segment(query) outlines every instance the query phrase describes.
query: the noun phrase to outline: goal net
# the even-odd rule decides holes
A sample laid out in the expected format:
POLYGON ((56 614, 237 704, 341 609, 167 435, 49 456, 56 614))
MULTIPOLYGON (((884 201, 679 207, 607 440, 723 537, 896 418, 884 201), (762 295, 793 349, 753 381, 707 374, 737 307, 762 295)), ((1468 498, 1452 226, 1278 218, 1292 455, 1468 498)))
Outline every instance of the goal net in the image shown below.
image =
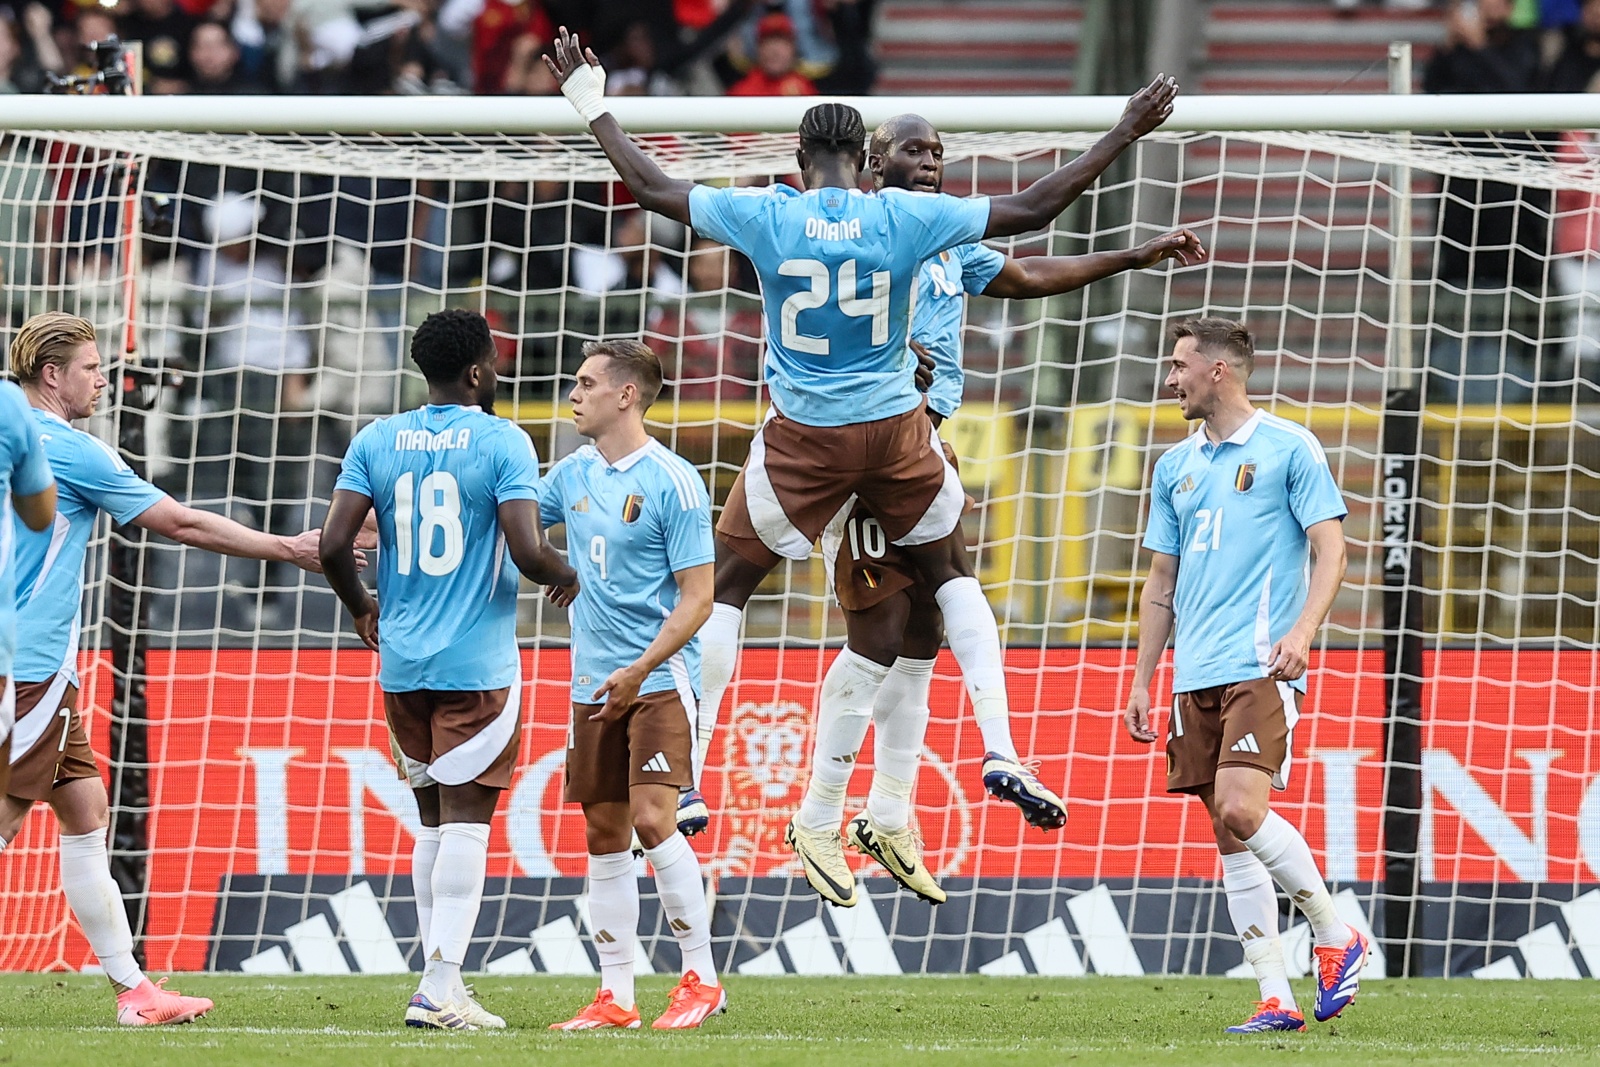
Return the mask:
MULTIPOLYGON (((1197 313, 1242 317, 1257 337, 1256 401, 1317 434, 1348 503, 1349 572, 1316 651, 1290 786, 1274 803, 1312 842, 1344 916, 1421 974, 1600 977, 1600 754, 1594 747, 1600 674, 1600 184, 1591 134, 1367 135, 1353 132, 1160 132, 1132 150, 1048 231, 999 245, 1016 256, 1120 249, 1182 224, 1213 252, 1205 265, 1119 276, 1047 301, 969 301, 966 406, 945 428, 977 506, 965 526, 1007 645, 1015 733, 1071 807, 1065 831, 1041 835, 981 791, 982 745, 952 661, 941 659, 915 810, 930 862, 952 899, 932 910, 866 865, 863 905, 828 911, 802 881, 780 833, 800 798, 820 680, 844 633, 818 558, 782 567, 757 593, 706 777, 712 829, 694 843, 711 875, 717 961, 731 973, 1229 973, 1240 967, 1207 820, 1197 803, 1165 795, 1162 753, 1125 738, 1119 717, 1131 680, 1151 464, 1190 430, 1160 386, 1167 324, 1197 313), (1405 677, 1386 677, 1385 638, 1398 632, 1405 677)), ((0 140, 0 245, 7 340, 27 315, 58 308, 93 319, 117 362, 131 317, 138 350, 92 427, 180 501, 285 534, 321 522, 345 445, 364 423, 420 403, 424 386, 405 356, 410 329, 442 306, 481 309, 495 329, 502 386, 497 412, 522 424, 548 464, 579 444, 563 400, 586 340, 642 336, 663 357, 670 385, 650 414, 650 430, 699 467, 720 507, 761 417, 762 314, 748 263, 631 204, 587 136, 181 134, 155 129, 12 133, 0 140)), ((83 668, 94 743, 114 769, 114 854, 152 968, 324 973, 400 971, 421 966, 408 866, 416 808, 389 760, 374 666, 321 578, 150 540, 131 552, 108 530, 90 554, 83 668), (136 637, 148 647, 144 684, 123 701, 115 677, 136 637)), ((568 670, 566 616, 526 588, 519 615, 527 684, 520 770, 493 825, 489 883, 468 966, 495 973, 590 973, 581 814, 560 802, 568 670)), ((53 821, 41 807, 0 857, 0 968, 79 968, 93 961, 58 892, 53 821)), ((1093 143, 1092 134, 951 132, 945 190, 962 195, 1016 190, 1093 143)), ((792 136, 671 133, 643 138, 676 176, 765 184, 793 171, 792 136)), ((646 886, 643 966, 671 970, 677 954, 646 886)), ((1309 937, 1285 910, 1290 967, 1309 968, 1309 937)), ((852 787, 852 806, 865 794, 870 744, 852 787)))

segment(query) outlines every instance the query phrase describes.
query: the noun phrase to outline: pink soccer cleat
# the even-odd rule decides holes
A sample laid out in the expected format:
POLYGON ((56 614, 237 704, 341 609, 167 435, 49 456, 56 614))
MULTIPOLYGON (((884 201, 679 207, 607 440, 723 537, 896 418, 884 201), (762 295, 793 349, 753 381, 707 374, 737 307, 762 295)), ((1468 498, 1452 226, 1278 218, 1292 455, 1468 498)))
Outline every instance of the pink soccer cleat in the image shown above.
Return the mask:
POLYGON ((213 1009, 213 1000, 201 997, 189 997, 164 988, 166 977, 153 984, 147 977, 138 987, 117 995, 117 1020, 119 1025, 130 1026, 178 1024, 193 1022, 213 1009))

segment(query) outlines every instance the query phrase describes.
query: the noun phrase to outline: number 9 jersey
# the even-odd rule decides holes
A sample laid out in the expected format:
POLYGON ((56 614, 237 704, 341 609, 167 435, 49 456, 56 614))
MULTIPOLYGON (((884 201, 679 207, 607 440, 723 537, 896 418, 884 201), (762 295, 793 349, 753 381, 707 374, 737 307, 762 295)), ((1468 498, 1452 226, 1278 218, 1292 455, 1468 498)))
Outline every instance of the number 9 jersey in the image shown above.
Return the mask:
POLYGON ((888 189, 873 194, 830 187, 801 192, 782 184, 764 188, 716 188, 696 184, 690 195, 691 223, 697 234, 731 246, 750 258, 760 279, 767 330, 766 378, 774 405, 787 418, 808 426, 833 427, 889 418, 915 409, 922 400, 913 379, 914 360, 908 348, 910 318, 921 265, 946 249, 982 239, 990 217, 988 197, 958 198, 948 195, 888 189))
POLYGON ((506 549, 496 509, 507 500, 537 500, 538 460, 531 438, 515 424, 474 407, 430 405, 369 424, 355 437, 348 450, 335 488, 361 493, 373 501, 379 528, 377 581, 380 610, 380 685, 388 693, 418 690, 496 690, 516 685, 520 673, 516 637, 516 611, 519 575, 506 549))

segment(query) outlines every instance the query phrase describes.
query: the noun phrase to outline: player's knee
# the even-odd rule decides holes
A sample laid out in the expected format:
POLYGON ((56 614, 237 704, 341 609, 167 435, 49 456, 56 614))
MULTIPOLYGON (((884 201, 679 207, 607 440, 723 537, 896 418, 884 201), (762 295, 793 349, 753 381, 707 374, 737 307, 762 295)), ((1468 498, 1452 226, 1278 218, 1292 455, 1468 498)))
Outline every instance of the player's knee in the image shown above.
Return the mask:
POLYGON ((1266 810, 1254 797, 1243 794, 1232 794, 1219 791, 1214 798, 1216 821, 1221 828, 1241 842, 1257 833, 1265 818, 1266 810))
POLYGON ((648 809, 635 811, 633 828, 643 846, 648 849, 656 848, 677 832, 675 811, 664 811, 653 807, 648 809))
MULTIPOLYGON (((98 790, 91 788, 67 789, 58 790, 56 795, 52 797, 51 805, 62 834, 76 836, 105 830, 109 824, 109 814, 106 794, 103 785, 98 790)), ((98 779, 92 779, 96 784, 100 784, 98 779)))

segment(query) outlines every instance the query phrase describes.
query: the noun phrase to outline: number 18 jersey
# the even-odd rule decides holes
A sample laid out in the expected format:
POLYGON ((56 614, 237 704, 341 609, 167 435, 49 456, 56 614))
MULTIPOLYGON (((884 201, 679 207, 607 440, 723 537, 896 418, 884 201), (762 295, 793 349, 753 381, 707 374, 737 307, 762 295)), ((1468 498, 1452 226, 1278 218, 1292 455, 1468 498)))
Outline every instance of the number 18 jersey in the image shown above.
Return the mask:
POLYGON ((430 405, 372 423, 360 432, 349 447, 335 488, 362 493, 373 501, 380 533, 377 566, 381 686, 387 693, 420 690, 495 690, 514 685, 519 676, 516 624, 518 573, 507 552, 496 509, 507 500, 537 500, 538 460, 531 440, 518 426, 474 407, 430 405))
POLYGON ((765 188, 715 188, 697 184, 690 194, 691 224, 698 234, 728 245, 747 255, 759 274, 767 328, 766 379, 774 405, 787 418, 809 426, 832 427, 890 418, 916 408, 922 398, 913 381, 914 359, 908 348, 910 316, 921 265, 945 249, 981 240, 989 221, 989 200, 892 189, 871 193, 832 187, 799 192, 784 184, 765 188))

